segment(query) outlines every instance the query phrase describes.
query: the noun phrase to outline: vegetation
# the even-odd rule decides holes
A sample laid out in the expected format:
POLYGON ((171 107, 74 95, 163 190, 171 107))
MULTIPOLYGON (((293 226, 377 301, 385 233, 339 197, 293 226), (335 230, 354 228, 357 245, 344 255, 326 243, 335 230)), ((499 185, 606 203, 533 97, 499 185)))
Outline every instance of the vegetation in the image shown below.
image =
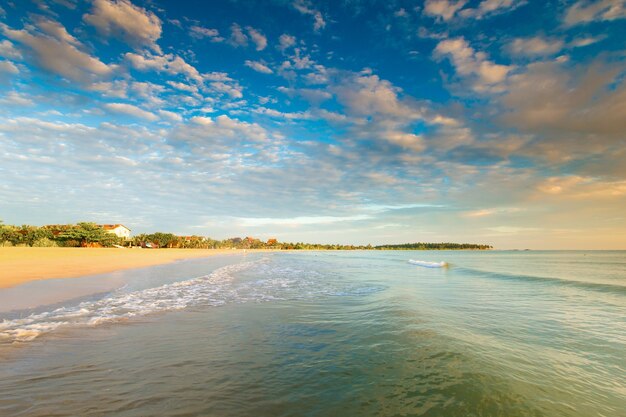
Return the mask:
POLYGON ((493 246, 481 244, 472 244, 464 243, 462 244, 445 242, 447 243, 417 243, 397 244, 376 246, 375 249, 386 250, 485 250, 492 249, 493 246))
POLYGON ((179 236, 175 234, 158 232, 149 234, 139 234, 127 240, 118 237, 94 223, 84 222, 68 225, 49 225, 40 227, 27 225, 18 226, 4 225, 0 220, 0 246, 25 246, 48 247, 53 246, 76 247, 109 247, 114 245, 137 246, 156 248, 232 249, 263 249, 286 250, 451 250, 482 250, 493 249, 488 245, 481 244, 437 243, 412 243, 374 246, 368 245, 314 244, 299 242, 294 243, 286 242, 279 242, 276 238, 265 241, 250 237, 242 238, 238 237, 222 240, 216 240, 206 237, 194 235, 190 236, 179 236))
POLYGON ((107 247, 116 244, 121 244, 125 242, 113 234, 109 233, 99 226, 94 223, 83 222, 75 225, 49 225, 40 227, 27 225, 18 226, 10 225, 6 225, 0 222, 0 246, 22 246, 45 247, 63 246, 68 247, 85 247, 89 246, 96 247, 107 247))

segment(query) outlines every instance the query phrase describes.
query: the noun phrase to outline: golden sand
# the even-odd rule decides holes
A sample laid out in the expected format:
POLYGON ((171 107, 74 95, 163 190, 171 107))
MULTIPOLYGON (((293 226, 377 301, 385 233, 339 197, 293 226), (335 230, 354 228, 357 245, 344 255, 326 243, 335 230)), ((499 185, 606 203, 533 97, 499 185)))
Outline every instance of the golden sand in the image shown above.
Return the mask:
POLYGON ((29 281, 56 278, 71 278, 111 272, 126 269, 144 267, 172 262, 177 260, 212 256, 214 255, 241 252, 236 250, 188 249, 127 249, 105 248, 42 248, 20 247, 0 247, 0 288, 15 286, 29 281))

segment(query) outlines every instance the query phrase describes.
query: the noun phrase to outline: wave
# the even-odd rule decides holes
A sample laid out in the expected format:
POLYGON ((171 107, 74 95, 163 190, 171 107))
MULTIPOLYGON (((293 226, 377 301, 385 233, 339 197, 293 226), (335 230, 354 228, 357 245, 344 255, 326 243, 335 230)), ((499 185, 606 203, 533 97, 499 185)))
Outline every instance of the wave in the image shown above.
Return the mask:
POLYGON ((466 267, 454 267, 459 272, 463 272, 484 277, 517 281, 523 281, 542 282, 548 284, 579 288, 598 291, 615 293, 626 294, 626 286, 623 285, 599 282, 572 280, 564 278, 531 275, 515 274, 500 272, 496 272, 466 267))
POLYGON ((217 269, 208 275, 147 289, 126 293, 123 288, 101 299, 85 301, 73 306, 63 306, 50 311, 35 313, 23 318, 5 319, 0 322, 0 344, 31 341, 44 334, 63 328, 81 326, 95 326, 103 324, 124 321, 156 313, 202 306, 215 307, 230 303, 260 302, 308 298, 323 296, 366 296, 385 288, 360 285, 338 284, 336 279, 326 280, 324 274, 313 270, 297 269, 269 263, 267 257, 259 260, 225 266, 217 269), (234 280, 240 274, 246 274, 248 269, 251 275, 241 280, 234 280))
POLYGON ((430 268, 437 268, 448 267, 448 263, 444 262, 445 261, 437 262, 431 262, 427 261, 413 260, 412 259, 408 261, 408 263, 419 266, 430 268))

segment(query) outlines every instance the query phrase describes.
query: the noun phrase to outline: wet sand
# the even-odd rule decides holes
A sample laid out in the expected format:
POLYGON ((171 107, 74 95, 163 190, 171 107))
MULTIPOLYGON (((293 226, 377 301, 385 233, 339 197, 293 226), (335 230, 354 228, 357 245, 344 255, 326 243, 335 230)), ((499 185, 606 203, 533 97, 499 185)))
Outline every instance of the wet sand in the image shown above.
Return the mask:
POLYGON ((60 248, 0 247, 0 288, 13 287, 30 281, 61 278, 72 278, 105 273, 132 268, 137 268, 168 263, 179 260, 212 256, 233 253, 241 253, 241 250, 216 249, 127 249, 105 248, 60 248))

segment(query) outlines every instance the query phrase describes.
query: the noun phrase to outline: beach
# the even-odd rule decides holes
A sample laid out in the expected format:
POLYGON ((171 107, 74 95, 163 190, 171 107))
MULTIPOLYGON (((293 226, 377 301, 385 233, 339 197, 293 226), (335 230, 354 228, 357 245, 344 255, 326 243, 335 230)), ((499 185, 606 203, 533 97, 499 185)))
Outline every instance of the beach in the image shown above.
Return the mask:
POLYGON ((96 248, 44 248, 22 247, 0 247, 0 288, 6 288, 37 280, 61 278, 72 278, 105 273, 134 268, 138 268, 168 263, 185 259, 208 257, 216 255, 241 252, 237 250, 221 249, 138 249, 96 248))

